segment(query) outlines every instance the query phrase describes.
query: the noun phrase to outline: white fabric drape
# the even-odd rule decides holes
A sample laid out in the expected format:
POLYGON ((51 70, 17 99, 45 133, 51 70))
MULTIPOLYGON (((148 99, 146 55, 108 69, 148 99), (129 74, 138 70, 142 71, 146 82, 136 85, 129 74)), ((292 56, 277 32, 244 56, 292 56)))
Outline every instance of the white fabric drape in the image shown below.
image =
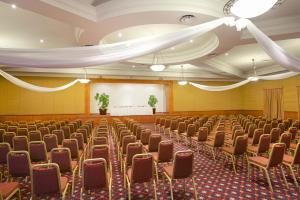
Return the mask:
POLYGON ((162 50, 173 46, 204 34, 224 24, 231 25, 234 18, 230 17, 225 17, 213 21, 190 27, 177 31, 161 35, 132 40, 118 43, 87 47, 81 47, 49 49, 6 49, 4 48, 0 49, 0 64, 9 66, 34 67, 47 67, 51 68, 64 67, 64 68, 71 67, 73 68, 78 67, 83 67, 107 64, 138 57, 162 50))
POLYGON ((292 55, 287 52, 273 41, 266 35, 260 30, 249 20, 245 19, 247 23, 247 28, 257 41, 263 48, 266 53, 275 61, 283 67, 290 70, 291 71, 300 72, 300 59, 292 55))
POLYGON ((77 79, 63 86, 52 88, 38 86, 28 83, 17 78, 1 70, 0 71, 0 75, 1 75, 6 79, 12 83, 18 86, 32 91, 41 92, 55 92, 59 91, 64 90, 72 86, 78 82, 80 81, 77 79))
POLYGON ((190 82, 190 84, 200 89, 208 91, 223 91, 233 89, 241 86, 246 84, 250 82, 250 80, 245 80, 234 84, 223 86, 209 86, 203 85, 196 83, 190 82))
POLYGON ((300 74, 300 73, 296 72, 285 72, 287 73, 283 73, 272 75, 262 76, 258 76, 259 79, 264 80, 277 80, 289 78, 300 74))

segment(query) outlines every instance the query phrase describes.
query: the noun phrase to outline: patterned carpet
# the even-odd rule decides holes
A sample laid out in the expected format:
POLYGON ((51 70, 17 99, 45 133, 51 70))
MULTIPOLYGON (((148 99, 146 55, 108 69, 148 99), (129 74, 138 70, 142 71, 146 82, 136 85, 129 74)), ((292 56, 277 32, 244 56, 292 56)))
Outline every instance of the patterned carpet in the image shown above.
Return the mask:
MULTIPOLYGON (((250 182, 247 178, 247 169, 245 161, 240 160, 238 161, 237 174, 234 174, 231 163, 223 162, 223 158, 222 154, 218 154, 217 158, 217 162, 214 162, 212 156, 204 151, 199 153, 195 153, 194 171, 197 190, 198 195, 198 199, 300 199, 300 189, 295 187, 288 171, 286 169, 287 178, 289 185, 289 189, 286 188, 283 181, 279 170, 270 172, 274 192, 272 194, 269 190, 266 178, 263 175, 258 169, 252 170, 250 182)), ((112 138, 110 138, 111 156, 113 171, 113 186, 112 199, 126 199, 126 191, 123 187, 123 176, 120 171, 120 166, 116 156, 115 150, 112 144, 112 138)), ((194 199, 194 194, 191 180, 186 181, 187 186, 185 192, 183 181, 177 181, 173 184, 174 188, 174 199, 194 199)), ((148 188, 143 184, 134 184, 132 187, 132 199, 154 199, 153 187, 148 188)), ((158 190, 158 199, 163 200, 170 199, 169 186, 166 180, 163 181, 160 175, 160 179, 157 186, 158 190)), ((83 199, 108 199, 108 192, 104 190, 93 191, 89 194, 84 194, 83 199)), ((30 199, 30 182, 27 183, 23 180, 19 180, 21 184, 22 199, 30 199)), ((72 198, 69 193, 66 199, 80 199, 81 178, 76 177, 75 186, 75 194, 72 198)), ((174 141, 175 146, 175 151, 187 149, 185 146, 174 141)), ((154 129, 153 125, 149 124, 144 124, 145 127, 154 129)), ((62 174, 66 176, 70 179, 70 174, 62 174)), ((300 178, 299 174, 296 174, 299 183, 300 178)), ((42 199, 59 199, 46 197, 42 199)))

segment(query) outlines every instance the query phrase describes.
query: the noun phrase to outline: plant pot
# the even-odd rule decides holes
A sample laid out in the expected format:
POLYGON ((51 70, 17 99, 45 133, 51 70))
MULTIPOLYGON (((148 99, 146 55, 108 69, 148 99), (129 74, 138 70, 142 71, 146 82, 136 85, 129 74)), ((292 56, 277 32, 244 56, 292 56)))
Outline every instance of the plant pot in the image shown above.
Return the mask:
POLYGON ((100 115, 106 115, 107 113, 107 109, 104 109, 100 108, 99 111, 100 115))
POLYGON ((152 108, 153 114, 157 113, 156 112, 156 108, 152 108))

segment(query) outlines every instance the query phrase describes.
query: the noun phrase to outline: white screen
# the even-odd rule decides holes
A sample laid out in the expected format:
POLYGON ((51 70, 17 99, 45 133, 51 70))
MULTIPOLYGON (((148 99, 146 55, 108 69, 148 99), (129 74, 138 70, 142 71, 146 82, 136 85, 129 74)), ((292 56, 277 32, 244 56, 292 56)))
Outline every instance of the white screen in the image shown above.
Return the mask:
POLYGON ((156 107, 157 112, 166 112, 166 103, 165 86, 161 84, 143 84, 121 83, 96 83, 91 85, 91 94, 90 92, 91 97, 90 108, 91 113, 98 113, 98 106, 96 101, 94 97, 96 93, 105 93, 109 95, 109 99, 110 101, 108 109, 108 114, 110 111, 114 111, 119 108, 126 107, 135 107, 135 109, 146 110, 152 111, 148 103, 148 99, 150 95, 155 95, 158 100, 156 107))

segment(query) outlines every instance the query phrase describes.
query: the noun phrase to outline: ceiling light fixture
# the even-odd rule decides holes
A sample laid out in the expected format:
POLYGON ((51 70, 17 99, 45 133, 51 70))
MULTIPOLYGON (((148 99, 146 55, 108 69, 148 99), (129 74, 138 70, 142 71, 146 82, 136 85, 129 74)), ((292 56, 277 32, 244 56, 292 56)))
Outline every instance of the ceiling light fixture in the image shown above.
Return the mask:
POLYGON ((251 18, 259 16, 265 13, 271 9, 271 8, 280 6, 285 0, 229 0, 225 5, 223 9, 223 12, 228 15, 231 14, 243 18, 251 18))
POLYGON ((79 82, 83 84, 86 84, 90 82, 92 80, 88 79, 87 78, 87 71, 85 67, 84 70, 85 72, 84 79, 78 79, 79 82))
POLYGON ((12 9, 16 9, 18 7, 14 4, 12 4, 11 7, 12 9))
POLYGON ((121 32, 119 34, 118 32, 118 37, 121 38, 123 36, 121 32))
POLYGON ((225 56, 228 56, 229 54, 230 53, 225 53, 225 56))
POLYGON ((150 67, 151 70, 157 72, 163 71, 166 67, 166 66, 162 64, 158 64, 158 58, 154 53, 153 59, 153 63, 150 67))
POLYGON ((195 18, 196 18, 195 15, 189 14, 185 15, 182 15, 184 16, 180 17, 179 21, 184 24, 188 24, 186 25, 192 24, 195 18))
POLYGON ((182 86, 187 85, 188 82, 184 79, 183 66, 182 64, 181 66, 181 80, 177 82, 178 84, 182 86))
POLYGON ((44 43, 44 39, 40 39, 40 43, 44 43))
POLYGON ((254 76, 248 77, 248 80, 251 81, 258 81, 259 80, 259 76, 258 78, 256 71, 256 67, 254 58, 252 58, 252 65, 254 73, 254 76))

